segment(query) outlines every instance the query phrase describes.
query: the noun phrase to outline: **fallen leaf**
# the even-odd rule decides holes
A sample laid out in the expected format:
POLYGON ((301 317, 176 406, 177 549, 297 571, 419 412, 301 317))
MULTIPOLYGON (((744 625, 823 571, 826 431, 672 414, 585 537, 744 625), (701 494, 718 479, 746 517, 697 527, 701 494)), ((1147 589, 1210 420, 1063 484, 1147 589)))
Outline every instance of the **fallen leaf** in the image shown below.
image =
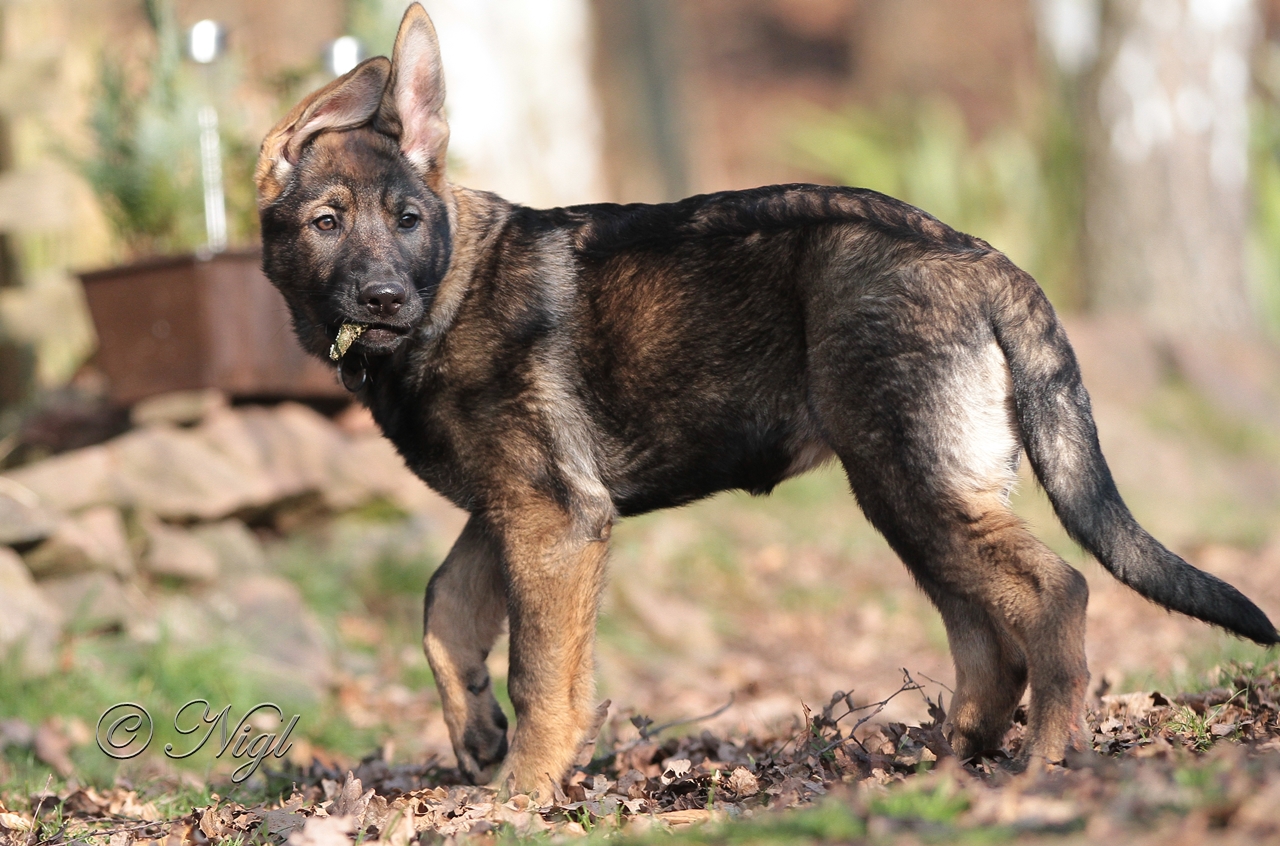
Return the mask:
POLYGON ((682 827, 709 821, 716 817, 716 813, 707 809, 689 809, 666 812, 655 815, 658 820, 674 828, 682 827))
POLYGON ((616 784, 616 791, 620 794, 635 799, 644 797, 645 789, 648 779, 642 772, 633 768, 621 775, 616 784))
POLYGON ((759 782, 756 776, 744 767, 736 767, 726 781, 727 786, 737 797, 748 797, 759 793, 759 782))
POLYGON ((348 771, 347 776, 329 812, 334 816, 351 816, 355 821, 356 827, 362 827, 366 811, 375 792, 373 788, 364 791, 361 781, 348 771))
POLYGON ((34 743, 34 749, 37 758, 50 766, 60 775, 64 777, 70 775, 74 768, 68 754, 72 745, 70 739, 61 732, 51 719, 40 725, 36 732, 34 743))
POLYGON ((353 841, 353 835, 356 829, 356 823, 353 817, 347 816, 308 817, 301 828, 291 832, 286 841, 289 846, 349 846, 353 841))
POLYGON ((282 838, 290 836, 296 831, 304 826, 309 818, 297 812, 303 802, 299 800, 288 804, 278 809, 266 811, 263 815, 263 825, 269 835, 282 838))
POLYGON ((661 778, 663 785, 669 785, 674 781, 683 777, 688 774, 692 767, 690 759, 668 759, 663 766, 663 772, 661 778))
POLYGON ((5 829, 10 831, 29 832, 34 829, 34 822, 19 814, 10 812, 0 812, 0 829, 5 829))
POLYGON ((377 842, 389 846, 408 846, 409 842, 415 837, 414 821, 412 812, 404 811, 392 816, 387 826, 382 830, 377 842))

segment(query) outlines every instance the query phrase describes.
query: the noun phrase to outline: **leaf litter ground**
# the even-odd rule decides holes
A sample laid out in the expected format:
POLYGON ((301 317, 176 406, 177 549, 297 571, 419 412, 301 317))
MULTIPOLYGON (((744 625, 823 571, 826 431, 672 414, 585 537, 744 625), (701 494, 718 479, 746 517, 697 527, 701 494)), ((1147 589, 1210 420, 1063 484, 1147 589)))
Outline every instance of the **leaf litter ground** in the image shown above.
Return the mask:
MULTIPOLYGON (((284 799, 249 806, 213 795, 201 806, 161 814, 156 800, 121 783, 110 789, 70 786, 61 791, 5 796, 0 804, 0 844, 157 844, 286 843, 290 846, 336 846, 367 841, 398 846, 461 839, 575 839, 582 836, 646 840, 668 831, 692 842, 906 842, 1013 838, 1052 842, 1196 842, 1257 843, 1280 839, 1280 661, 1258 668, 1240 663, 1219 671, 1211 690, 1177 695, 1150 692, 1095 695, 1089 715, 1093 751, 1074 756, 1067 764, 1017 772, 1007 756, 957 762, 940 728, 946 712, 906 672, 900 690, 884 701, 862 706, 842 692, 788 731, 771 736, 723 737, 706 730, 668 737, 669 729, 639 717, 607 721, 602 739, 547 805, 461 783, 457 771, 436 764, 392 765, 376 754, 344 771, 331 761, 271 774, 276 783, 291 784, 284 799), (931 719, 919 725, 880 721, 886 704, 898 696, 924 696, 931 719)), ((1019 720, 1007 736, 1007 752, 1016 757, 1025 727, 1019 720)))

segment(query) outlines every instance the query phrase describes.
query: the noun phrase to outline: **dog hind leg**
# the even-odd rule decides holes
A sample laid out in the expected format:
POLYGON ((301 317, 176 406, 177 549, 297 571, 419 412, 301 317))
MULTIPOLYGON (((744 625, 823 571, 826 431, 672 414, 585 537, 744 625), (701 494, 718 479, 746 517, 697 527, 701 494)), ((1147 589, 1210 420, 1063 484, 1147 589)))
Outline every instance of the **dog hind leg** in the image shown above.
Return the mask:
POLYGON ((892 316, 895 348, 875 347, 877 333, 852 329, 831 335, 814 353, 811 403, 827 441, 841 459, 863 512, 894 548, 943 615, 956 666, 957 686, 950 725, 957 753, 968 756, 999 744, 1026 684, 1030 689, 1029 725, 1022 756, 1061 760, 1080 735, 1088 675, 1084 649, 1085 611, 1088 591, 1084 578, 1034 538, 1011 511, 1007 499, 1020 446, 1011 406, 1011 380, 999 348, 977 328, 963 334, 966 322, 930 326, 930 337, 892 316))
POLYGON ((1084 650, 1085 616, 1088 592, 1084 578, 1034 538, 1004 506, 974 514, 949 503, 918 498, 887 511, 872 476, 863 464, 846 463, 855 492, 872 523, 883 533, 942 612, 956 667, 957 687, 951 715, 952 744, 962 758, 999 746, 1025 685, 1031 692, 1028 729, 1022 757, 1060 761, 1079 740, 1088 675, 1084 650))
POLYGON ((913 569, 943 581, 946 593, 937 603, 946 621, 957 673, 957 693, 951 717, 953 747, 962 758, 997 747, 1025 686, 1031 688, 1028 728, 1021 757, 1060 761, 1080 740, 1088 674, 1085 657, 1085 616, 1088 592, 1084 577, 1036 540, 1007 509, 997 509, 954 528, 952 554, 917 562, 913 569), (955 605, 967 606, 986 616, 986 626, 977 620, 956 621, 955 605), (975 639, 986 647, 973 649, 975 639))
POLYGON ((941 613, 955 664, 956 686, 948 714, 951 741, 955 752, 962 759, 1000 749, 1014 712, 1027 686, 1026 657, 1010 633, 989 614, 981 604, 938 590, 930 590, 929 594, 941 613))

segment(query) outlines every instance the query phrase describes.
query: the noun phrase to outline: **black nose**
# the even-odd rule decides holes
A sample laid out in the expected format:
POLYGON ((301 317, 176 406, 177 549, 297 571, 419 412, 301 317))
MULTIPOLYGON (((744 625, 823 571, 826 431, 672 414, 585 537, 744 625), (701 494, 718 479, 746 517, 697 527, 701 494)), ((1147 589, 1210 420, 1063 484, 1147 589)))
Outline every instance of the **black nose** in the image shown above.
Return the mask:
POLYGON ((405 302, 406 298, 406 290, 403 285, 394 281, 385 280, 368 283, 359 291, 358 302, 366 307, 371 315, 387 317, 394 316, 405 302))

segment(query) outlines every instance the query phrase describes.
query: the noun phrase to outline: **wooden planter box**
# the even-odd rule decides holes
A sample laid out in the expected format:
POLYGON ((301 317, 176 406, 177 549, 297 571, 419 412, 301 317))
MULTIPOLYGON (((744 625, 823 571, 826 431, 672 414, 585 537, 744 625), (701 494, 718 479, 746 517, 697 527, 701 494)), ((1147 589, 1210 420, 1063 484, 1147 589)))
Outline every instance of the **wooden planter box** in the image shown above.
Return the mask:
POLYGON ((179 390, 217 388, 234 397, 328 399, 347 397, 333 369, 303 352, 296 341, 285 301, 260 270, 259 253, 221 253, 205 260, 190 256, 157 259, 80 275, 99 339, 97 361, 108 378, 112 400, 128 405, 149 396, 179 390))

